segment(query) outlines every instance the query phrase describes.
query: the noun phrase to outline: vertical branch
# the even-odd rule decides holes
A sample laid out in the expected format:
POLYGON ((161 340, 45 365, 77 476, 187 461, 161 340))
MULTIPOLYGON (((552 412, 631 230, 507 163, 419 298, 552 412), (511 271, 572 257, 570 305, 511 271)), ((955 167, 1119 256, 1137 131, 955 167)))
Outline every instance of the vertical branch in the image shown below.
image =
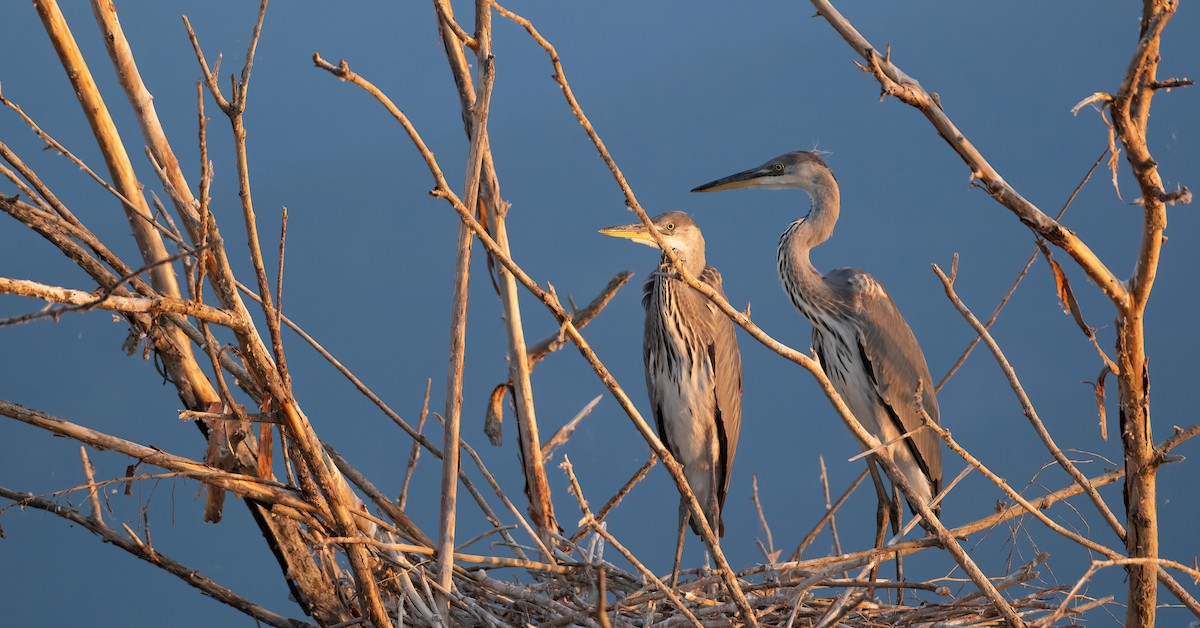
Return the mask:
MULTIPOLYGON (((285 205, 281 211, 281 225, 276 284, 275 311, 276 319, 273 326, 277 331, 281 329, 284 273, 284 266, 287 236, 288 211, 285 205)), ((279 363, 279 369, 286 388, 291 389, 291 378, 281 353, 279 363)))
MULTIPOLYGON (((489 2, 481 1, 476 4, 476 31, 474 39, 464 42, 458 33, 447 25, 453 23, 453 11, 448 0, 435 0, 435 9, 439 18, 439 26, 447 56, 459 92, 467 134, 473 138, 477 130, 482 136, 482 161, 478 203, 467 197, 467 208, 477 212, 505 254, 510 252, 505 223, 507 208, 501 199, 484 120, 483 129, 475 112, 479 107, 463 49, 464 43, 475 49, 479 68, 485 68, 491 64, 491 7, 489 2)), ((545 470, 530 378, 530 368, 519 305, 517 281, 505 268, 501 265, 499 291, 507 337, 510 374, 513 388, 519 434, 519 446, 530 504, 530 514, 535 526, 543 535, 558 528, 554 515, 545 470)))
POLYGON ((86 452, 86 446, 81 445, 79 449, 84 472, 88 488, 88 498, 92 509, 91 518, 97 525, 103 525, 102 512, 97 488, 94 476, 94 468, 86 452))
MULTIPOLYGON (((439 567, 438 578, 442 590, 438 592, 440 611, 449 618, 449 592, 452 587, 457 479, 459 469, 463 363, 465 351, 465 334, 469 287, 472 235, 469 226, 460 222, 458 231, 456 268, 451 329, 451 339, 444 430, 441 517, 439 531, 439 567)), ((481 97, 476 100, 470 112, 471 143, 468 158, 464 196, 470 207, 479 204, 483 156, 486 150, 486 126, 491 90, 494 78, 494 66, 489 52, 480 55, 480 69, 483 86, 481 97)), ((490 20, 479 29, 490 42, 490 20)), ((464 110, 464 120, 469 111, 464 110)), ((482 12, 487 13, 486 3, 482 12)))
POLYGON ((265 16, 267 0, 262 0, 258 17, 252 36, 240 82, 234 83, 234 100, 222 108, 230 119, 233 131, 237 173, 239 180, 239 196, 241 200, 247 237, 247 245, 257 281, 262 306, 270 337, 278 371, 285 382, 288 378, 281 337, 279 319, 273 300, 264 265, 260 239, 258 235, 256 215, 253 206, 249 174, 244 112, 246 107, 250 74, 253 63, 254 54, 265 16))
MULTIPOLYGON (((72 85, 118 191, 130 202, 124 209, 155 290, 166 297, 180 297, 180 292, 173 266, 165 262, 169 257, 160 235, 154 227, 152 216, 122 141, 83 56, 55 0, 37 0, 34 4, 72 85)), ((199 368, 186 337, 178 329, 164 333, 158 347, 166 365, 173 376, 181 398, 188 407, 195 410, 206 410, 207 404, 218 399, 215 390, 199 368)))
MULTIPOLYGON (((93 12, 101 28, 105 44, 116 71, 116 75, 131 105, 155 167, 171 197, 194 244, 207 251, 210 237, 215 246, 201 258, 193 292, 196 299, 200 299, 201 283, 207 275, 216 286, 222 282, 232 285, 233 281, 219 233, 207 210, 208 190, 210 179, 202 102, 197 84, 198 107, 200 112, 201 202, 194 197, 161 124, 150 93, 142 80, 131 48, 123 32, 112 0, 92 0, 93 12)), ((319 567, 314 560, 298 523, 269 515, 262 505, 248 502, 248 507, 277 559, 295 598, 305 611, 324 623, 336 623, 349 618, 349 612, 335 594, 334 574, 319 567)), ((250 316, 235 291, 216 290, 218 296, 240 321, 251 321, 250 316)), ((193 386, 201 411, 220 398, 207 379, 201 378, 193 386)), ((244 441, 252 448, 253 436, 244 441)), ((185 381, 176 375, 175 382, 185 381)), ((235 469, 240 472, 251 472, 247 469, 235 469)), ((214 364, 219 377, 220 366, 214 364)), ((139 200, 140 196, 125 195, 139 200)))
MULTIPOLYGON (((167 139, 153 102, 153 97, 142 80, 131 49, 122 29, 112 0, 91 0, 93 12, 104 34, 104 41, 114 65, 117 77, 135 112, 135 116, 147 145, 155 159, 167 173, 173 186, 194 203, 187 181, 183 176, 177 159, 167 139)), ((192 242, 199 242, 198 234, 195 230, 195 221, 184 219, 184 224, 192 237, 192 242)))
MULTIPOLYGON (((370 535, 376 531, 374 524, 367 521, 355 521, 352 511, 365 511, 365 507, 324 451, 312 426, 295 401, 290 388, 285 387, 281 369, 272 360, 265 345, 254 329, 249 314, 237 293, 237 284, 223 249, 223 241, 215 227, 215 221, 209 220, 210 250, 215 253, 217 271, 209 278, 218 296, 242 317, 245 328, 237 331, 237 338, 249 370, 278 406, 279 416, 289 432, 288 442, 299 454, 294 460, 304 462, 295 469, 304 489, 306 474, 311 473, 311 485, 304 495, 314 502, 326 501, 333 516, 333 527, 338 536, 352 536, 360 532, 370 535)), ((242 117, 246 104, 247 87, 255 49, 264 18, 267 2, 262 0, 240 83, 234 82, 232 102, 222 95, 215 76, 209 68, 198 40, 185 15, 183 19, 206 85, 213 98, 230 119, 233 130, 241 196, 249 246, 259 286, 259 294, 267 324, 271 331, 272 349, 282 364, 282 350, 278 322, 265 274, 250 195, 246 150, 246 135, 242 117)), ((390 628, 392 623, 382 601, 372 568, 377 562, 361 544, 349 544, 344 548, 354 577, 359 602, 365 611, 364 615, 379 628, 390 628)))
POLYGON ((457 236, 457 251, 451 324, 449 359, 446 396, 441 489, 441 505, 438 544, 439 569, 438 581, 442 589, 438 594, 439 613, 448 618, 450 601, 447 593, 452 586, 456 496, 460 448, 460 422, 462 398, 462 385, 466 322, 472 237, 468 226, 460 223, 457 236))
POLYGON ((1124 495, 1127 514, 1126 549, 1131 561, 1126 567, 1129 574, 1129 590, 1126 624, 1130 626, 1151 626, 1155 624, 1157 587, 1155 562, 1158 558, 1158 515, 1156 507, 1156 457, 1149 406, 1149 378, 1145 344, 1144 314, 1159 263, 1169 195, 1165 193, 1157 164, 1149 150, 1146 134, 1158 63, 1161 33, 1178 6, 1178 2, 1146 0, 1143 4, 1139 40, 1120 87, 1109 106, 1115 131, 1141 190, 1144 215, 1139 254, 1133 275, 1129 281, 1131 299, 1117 309, 1117 347, 1120 433, 1125 454, 1126 481, 1124 495))

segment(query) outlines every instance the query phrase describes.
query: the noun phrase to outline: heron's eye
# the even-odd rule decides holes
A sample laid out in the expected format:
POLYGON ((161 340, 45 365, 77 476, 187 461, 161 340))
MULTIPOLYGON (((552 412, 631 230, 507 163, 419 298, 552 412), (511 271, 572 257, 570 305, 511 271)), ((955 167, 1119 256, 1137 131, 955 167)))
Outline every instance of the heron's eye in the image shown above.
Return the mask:
POLYGON ((665 226, 668 231, 671 231, 675 229, 675 224, 673 223, 669 223, 665 226))
POLYGON ((773 167, 774 172, 778 173, 782 173, 784 169, 784 168, 783 164, 779 163, 775 163, 773 167))

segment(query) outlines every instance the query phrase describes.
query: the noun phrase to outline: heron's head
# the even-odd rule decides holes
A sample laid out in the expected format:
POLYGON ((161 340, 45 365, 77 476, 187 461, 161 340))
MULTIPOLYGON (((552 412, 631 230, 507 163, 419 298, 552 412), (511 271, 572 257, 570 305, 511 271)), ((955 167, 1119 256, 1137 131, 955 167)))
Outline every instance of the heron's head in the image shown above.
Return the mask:
MULTIPOLYGON (((671 211, 655 216, 652 220, 654 227, 666 245, 671 247, 680 258, 690 262, 698 257, 703 261, 704 243, 700 230, 688 215, 679 211, 671 211)), ((659 248, 646 225, 640 222, 626 225, 622 225, 601 229, 600 233, 609 236, 623 238, 652 247, 659 248)))
POLYGON ((739 188, 765 188, 769 189, 792 188, 799 188, 810 192, 824 182, 833 178, 830 168, 816 153, 809 151, 794 151, 774 158, 761 165, 693 188, 691 192, 707 192, 739 188))

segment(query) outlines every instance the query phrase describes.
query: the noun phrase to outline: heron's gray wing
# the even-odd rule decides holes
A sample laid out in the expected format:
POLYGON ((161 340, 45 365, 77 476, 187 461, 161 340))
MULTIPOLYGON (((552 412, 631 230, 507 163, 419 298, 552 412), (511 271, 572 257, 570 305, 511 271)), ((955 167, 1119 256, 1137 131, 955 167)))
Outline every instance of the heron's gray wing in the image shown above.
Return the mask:
MULTIPOLYGON (((742 370, 734 323, 710 301, 700 295, 704 302, 705 318, 708 322, 709 358, 715 380, 715 416, 721 454, 717 474, 719 479, 718 500, 722 508, 728 490, 732 468, 738 445, 741 421, 742 370)), ((708 265, 698 279, 711 286, 720 296, 725 297, 720 272, 708 265)))
MULTIPOLYGON (((902 432, 914 431, 924 425, 914 402, 916 390, 921 389, 921 406, 935 422, 939 422, 939 411, 933 381, 921 349, 911 329, 881 284, 870 274, 858 269, 837 269, 826 276, 827 281, 836 291, 843 291, 853 304, 859 329, 858 348, 878 395, 888 407, 890 415, 901 424, 896 426, 902 432)), ((930 430, 922 430, 905 440, 931 483, 934 495, 940 490, 942 475, 940 438, 930 430)))

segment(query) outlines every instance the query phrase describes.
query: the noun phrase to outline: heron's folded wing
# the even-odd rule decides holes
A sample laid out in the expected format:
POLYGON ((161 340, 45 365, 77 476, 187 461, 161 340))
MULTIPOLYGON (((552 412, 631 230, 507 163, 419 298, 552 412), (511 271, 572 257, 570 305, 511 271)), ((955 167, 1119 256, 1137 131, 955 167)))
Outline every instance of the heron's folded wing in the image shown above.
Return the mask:
POLYGON ((917 408, 916 395, 920 389, 920 405, 936 423, 939 419, 939 411, 933 382, 923 353, 911 329, 882 285, 871 274, 855 269, 839 269, 829 274, 829 279, 843 286, 853 295, 859 328, 859 350, 878 393, 900 425, 896 427, 903 432, 918 432, 907 439, 910 449, 933 485, 935 494, 941 488, 941 440, 930 430, 919 430, 924 424, 917 408))
MULTIPOLYGON (((709 357, 713 368, 716 405, 717 428, 723 439, 718 473, 721 483, 718 493, 720 501, 723 505, 728 488, 739 439, 741 420, 742 370, 734 323, 726 314, 706 299, 704 310, 707 315, 707 332, 709 339, 709 357)), ((699 278, 724 298, 722 277, 715 268, 707 266, 699 278)))

